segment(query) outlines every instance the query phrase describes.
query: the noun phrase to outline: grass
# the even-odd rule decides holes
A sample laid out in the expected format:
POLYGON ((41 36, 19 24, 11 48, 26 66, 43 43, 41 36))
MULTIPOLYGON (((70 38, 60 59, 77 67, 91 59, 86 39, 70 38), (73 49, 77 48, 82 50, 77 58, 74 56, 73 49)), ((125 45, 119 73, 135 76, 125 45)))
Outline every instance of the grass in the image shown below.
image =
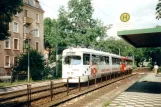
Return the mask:
POLYGON ((107 107, 110 103, 110 101, 107 101, 104 105, 103 107, 107 107))
MULTIPOLYGON (((0 88, 4 88, 4 87, 16 85, 23 84, 27 84, 28 82, 24 80, 25 81, 19 81, 11 83, 12 82, 0 82, 0 88)), ((32 82, 31 81, 31 83, 32 83, 32 82)))

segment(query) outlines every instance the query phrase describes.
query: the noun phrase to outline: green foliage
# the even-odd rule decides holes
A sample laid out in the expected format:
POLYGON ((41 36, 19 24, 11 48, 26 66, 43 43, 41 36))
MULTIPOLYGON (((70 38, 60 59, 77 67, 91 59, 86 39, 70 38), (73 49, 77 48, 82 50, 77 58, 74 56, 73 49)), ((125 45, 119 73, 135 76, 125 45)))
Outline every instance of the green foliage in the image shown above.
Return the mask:
POLYGON ((126 42, 121 39, 116 39, 112 37, 110 37, 106 40, 102 40, 97 43, 96 48, 104 51, 119 55, 119 51, 120 51, 120 55, 123 56, 132 56, 134 52, 134 47, 133 47, 126 42))
POLYGON ((9 22, 11 22, 13 18, 13 14, 14 16, 18 11, 18 13, 22 11, 23 1, 24 0, 0 0, 0 40, 4 40, 8 38, 10 35, 9 31, 8 33, 9 26, 9 22))
POLYGON ((44 31, 45 37, 44 36, 45 39, 46 47, 50 45, 52 50, 52 51, 56 51, 55 48, 57 44, 57 53, 60 54, 61 54, 63 50, 69 46, 83 46, 87 47, 95 45, 97 41, 96 40, 97 37, 103 38, 103 37, 107 36, 106 33, 107 27, 103 25, 104 24, 100 21, 92 18, 93 13, 94 11, 91 2, 91 0, 69 0, 68 4, 68 8, 66 11, 65 8, 62 6, 59 10, 58 20, 47 18, 44 21, 44 25, 45 33, 44 31))
POLYGON ((158 19, 158 21, 161 17, 160 10, 161 12, 160 6, 161 8, 161 4, 160 0, 158 0, 158 2, 156 6, 156 19, 158 19))
MULTIPOLYGON (((30 62, 30 74, 32 79, 34 80, 38 80, 42 79, 44 67, 45 63, 44 65, 44 60, 42 55, 36 51, 34 50, 30 50, 30 54, 29 52, 30 56, 29 58, 30 62)), ((24 74, 27 74, 28 66, 28 54, 21 54, 18 59, 17 64, 18 65, 14 67, 14 72, 15 70, 14 75, 18 74, 16 75, 19 75, 23 70, 24 74)))
POLYGON ((161 72, 161 65, 158 70, 158 72, 161 72))

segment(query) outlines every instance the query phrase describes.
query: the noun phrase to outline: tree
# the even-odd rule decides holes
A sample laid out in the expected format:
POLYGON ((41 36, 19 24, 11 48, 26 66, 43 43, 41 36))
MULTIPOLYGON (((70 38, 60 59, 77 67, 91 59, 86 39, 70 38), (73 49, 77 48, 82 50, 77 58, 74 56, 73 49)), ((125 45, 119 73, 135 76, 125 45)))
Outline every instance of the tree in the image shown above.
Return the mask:
POLYGON ((113 53, 119 55, 119 51, 120 53, 120 55, 123 56, 132 56, 134 53, 133 49, 135 48, 133 47, 123 40, 121 39, 115 39, 114 37, 110 37, 106 40, 103 40, 99 41, 96 47, 98 49, 108 52, 113 53))
POLYGON ((59 10, 58 18, 57 20, 48 18, 47 17, 44 21, 44 30, 45 30, 44 34, 45 42, 45 46, 51 46, 53 55, 55 52, 55 48, 57 43, 57 53, 60 54, 61 54, 63 50, 69 46, 83 46, 87 47, 96 45, 97 43, 96 38, 98 37, 102 38, 106 36, 107 36, 106 33, 107 27, 103 25, 103 23, 97 19, 97 20, 92 18, 93 12, 93 8, 91 2, 91 0, 69 0, 68 4, 68 8, 66 11, 65 9, 62 5, 59 10))
POLYGON ((71 29, 67 30, 69 31, 68 34, 71 39, 72 43, 76 46, 81 45, 85 45, 87 47, 92 46, 96 44, 96 38, 98 37, 102 37, 106 35, 106 26, 103 25, 103 23, 101 23, 101 21, 93 19, 92 17, 94 10, 92 6, 91 0, 69 0, 68 5, 68 9, 69 13, 68 15, 71 26, 71 29))
POLYGON ((156 19, 158 19, 158 21, 161 17, 161 0, 159 0, 156 6, 156 19))
MULTIPOLYGON (((30 58, 29 56, 30 60, 30 70, 31 78, 34 80, 38 80, 42 79, 42 78, 44 67, 45 63, 44 65, 44 60, 42 55, 35 50, 30 50, 30 58)), ((27 67, 28 63, 28 54, 22 54, 18 57, 17 64, 14 68, 14 72, 15 70, 14 74, 18 74, 17 75, 21 73, 22 71, 26 72, 24 73, 27 74, 28 66, 27 67)))
POLYGON ((17 14, 18 11, 18 13, 22 11, 23 1, 24 0, 0 0, 0 40, 4 40, 8 38, 10 35, 9 31, 8 33, 9 26, 9 22, 11 22, 13 17, 13 15, 17 14))

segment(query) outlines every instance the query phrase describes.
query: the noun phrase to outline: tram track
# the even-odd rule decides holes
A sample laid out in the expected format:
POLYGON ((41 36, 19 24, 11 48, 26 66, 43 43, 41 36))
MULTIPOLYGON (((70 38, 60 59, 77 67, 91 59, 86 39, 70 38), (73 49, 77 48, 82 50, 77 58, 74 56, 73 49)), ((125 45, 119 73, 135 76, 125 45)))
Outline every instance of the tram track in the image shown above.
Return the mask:
MULTIPOLYGON (((43 106, 47 106, 45 107, 52 106, 57 106, 59 105, 75 98, 86 94, 99 89, 108 85, 116 82, 125 78, 132 76, 137 74, 129 74, 120 77, 114 78, 112 80, 111 75, 109 78, 108 76, 108 81, 102 81, 102 78, 97 80, 99 81, 95 85, 93 80, 93 82, 91 81, 90 85, 88 88, 87 84, 81 84, 81 89, 78 88, 77 84, 74 85, 76 86, 69 87, 69 93, 68 91, 67 93, 67 88, 65 83, 58 84, 54 84, 54 86, 52 90, 52 98, 53 100, 51 102, 51 89, 50 85, 42 86, 45 88, 39 87, 37 89, 31 88, 31 105, 32 107, 43 106), (66 94, 68 93, 68 95, 66 94)), ((0 106, 9 107, 15 107, 20 106, 18 107, 25 106, 29 103, 28 102, 26 92, 26 90, 21 90, 19 93, 19 94, 15 92, 15 95, 9 96, 14 93, 8 94, 8 99, 7 99, 7 94, 3 94, 3 96, 6 96, 6 97, 0 97, 0 102, 1 100, 0 106)))
POLYGON ((102 88, 114 83, 115 83, 124 79, 137 75, 138 74, 129 74, 131 75, 126 75, 126 76, 113 79, 109 81, 106 81, 102 83, 96 85, 96 87, 94 84, 94 87, 92 87, 86 90, 80 91, 82 92, 77 93, 74 95, 70 94, 72 95, 65 97, 67 98, 62 99, 59 101, 55 102, 51 102, 48 104, 42 105, 42 107, 52 107, 59 106, 67 102, 80 97, 89 93, 91 93, 102 88))
MULTIPOLYGON (((16 91, 4 93, 0 94, 0 106, 11 106, 9 105, 13 106, 14 104, 11 103, 17 102, 21 102, 18 104, 22 104, 27 102, 26 95, 27 97, 27 88, 25 89, 16 91)), ((43 86, 35 87, 31 88, 32 92, 31 90, 32 98, 32 100, 41 99, 38 97, 34 97, 34 95, 39 94, 45 93, 44 94, 46 95, 42 95, 39 97, 43 97, 41 98, 49 96, 48 93, 48 92, 51 88, 50 89, 50 85, 45 85, 43 86)), ((58 83, 54 84, 53 90, 54 89, 60 90, 60 93, 62 89, 60 88, 65 87, 65 84, 67 83, 65 83, 61 82, 63 83, 58 83)))

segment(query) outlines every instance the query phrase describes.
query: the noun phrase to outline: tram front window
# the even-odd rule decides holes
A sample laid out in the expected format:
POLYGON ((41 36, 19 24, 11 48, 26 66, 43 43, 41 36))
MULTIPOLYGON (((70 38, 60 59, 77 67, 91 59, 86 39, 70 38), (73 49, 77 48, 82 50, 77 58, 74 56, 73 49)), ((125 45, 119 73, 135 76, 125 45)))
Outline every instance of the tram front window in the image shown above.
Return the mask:
POLYGON ((66 56, 64 62, 64 64, 73 65, 80 65, 81 63, 81 57, 79 56, 66 56))

